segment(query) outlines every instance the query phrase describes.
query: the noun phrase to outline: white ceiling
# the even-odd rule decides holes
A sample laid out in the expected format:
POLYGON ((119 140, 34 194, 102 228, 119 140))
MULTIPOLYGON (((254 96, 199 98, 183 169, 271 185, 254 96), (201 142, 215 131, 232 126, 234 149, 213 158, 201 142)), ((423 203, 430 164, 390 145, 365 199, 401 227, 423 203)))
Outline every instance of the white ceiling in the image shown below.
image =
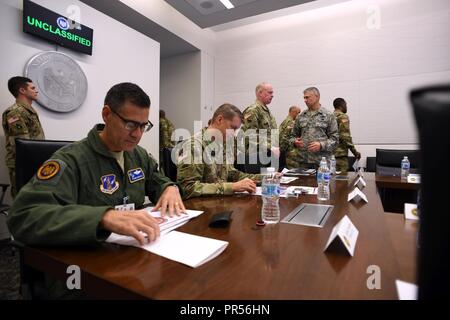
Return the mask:
POLYGON ((230 0, 235 7, 231 9, 227 9, 219 0, 164 0, 168 3, 182 14, 202 28, 206 28, 241 19, 289 7, 314 1, 315 0, 230 0))

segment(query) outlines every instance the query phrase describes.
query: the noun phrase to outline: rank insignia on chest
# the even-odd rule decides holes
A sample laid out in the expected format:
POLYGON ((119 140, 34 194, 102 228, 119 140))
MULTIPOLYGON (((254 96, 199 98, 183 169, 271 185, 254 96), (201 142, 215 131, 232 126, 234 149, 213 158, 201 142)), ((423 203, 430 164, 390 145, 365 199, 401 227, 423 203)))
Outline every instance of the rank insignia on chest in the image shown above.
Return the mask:
POLYGON ((108 194, 113 194, 119 187, 119 183, 120 182, 116 181, 116 177, 114 174, 110 174, 101 177, 101 183, 100 188, 101 192, 108 194))
POLYGON ((128 171, 128 176, 130 183, 134 183, 140 180, 143 180, 145 177, 143 170, 140 168, 136 168, 128 171))

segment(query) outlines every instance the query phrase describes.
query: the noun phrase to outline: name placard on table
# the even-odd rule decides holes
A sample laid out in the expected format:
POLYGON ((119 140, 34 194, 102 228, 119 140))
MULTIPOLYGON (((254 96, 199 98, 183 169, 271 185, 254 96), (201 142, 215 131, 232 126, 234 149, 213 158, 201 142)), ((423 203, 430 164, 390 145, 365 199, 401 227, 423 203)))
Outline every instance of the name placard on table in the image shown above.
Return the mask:
POLYGON ((344 251, 352 256, 353 256, 359 232, 346 214, 336 225, 333 229, 328 240, 326 245, 323 251, 330 250, 339 250, 344 251))

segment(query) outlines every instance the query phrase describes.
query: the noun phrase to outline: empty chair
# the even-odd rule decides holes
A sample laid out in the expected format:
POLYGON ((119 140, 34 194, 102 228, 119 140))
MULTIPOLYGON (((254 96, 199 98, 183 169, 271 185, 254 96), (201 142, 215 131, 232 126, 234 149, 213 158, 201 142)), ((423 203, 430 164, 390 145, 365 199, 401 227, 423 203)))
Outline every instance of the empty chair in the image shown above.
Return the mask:
POLYGON ((376 149, 376 173, 380 175, 400 176, 401 169, 400 166, 402 160, 406 155, 410 161, 411 167, 411 172, 417 172, 419 165, 419 150, 408 150, 386 149, 376 149))
POLYGON ((376 158, 374 157, 367 157, 366 160, 366 167, 365 171, 368 172, 375 172, 376 170, 376 158))

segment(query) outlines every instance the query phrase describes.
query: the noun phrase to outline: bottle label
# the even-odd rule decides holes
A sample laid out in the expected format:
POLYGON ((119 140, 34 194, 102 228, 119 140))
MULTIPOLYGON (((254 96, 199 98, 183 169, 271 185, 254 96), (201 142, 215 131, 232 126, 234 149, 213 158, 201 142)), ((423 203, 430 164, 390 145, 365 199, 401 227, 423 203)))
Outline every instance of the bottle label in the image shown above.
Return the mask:
POLYGON ((328 173, 323 173, 323 179, 325 182, 329 182, 330 180, 330 173, 326 172, 328 173))

